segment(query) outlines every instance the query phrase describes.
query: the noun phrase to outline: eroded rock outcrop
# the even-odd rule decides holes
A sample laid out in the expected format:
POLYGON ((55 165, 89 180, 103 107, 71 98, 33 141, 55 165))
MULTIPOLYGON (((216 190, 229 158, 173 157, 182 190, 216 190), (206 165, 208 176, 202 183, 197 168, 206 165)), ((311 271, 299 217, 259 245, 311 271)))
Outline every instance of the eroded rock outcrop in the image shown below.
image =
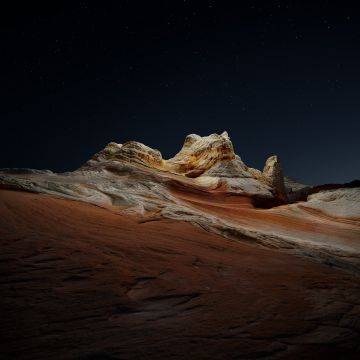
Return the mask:
POLYGON ((307 196, 309 193, 312 187, 308 185, 303 184, 296 180, 286 176, 284 178, 284 183, 287 196, 288 199, 290 203, 292 203, 298 201, 302 201, 306 200, 307 196))
POLYGON ((89 162, 94 161, 104 161, 112 158, 113 155, 121 150, 122 146, 122 144, 118 144, 114 142, 110 142, 106 147, 99 152, 95 154, 89 162))
MULTIPOLYGON (((314 358, 314 348, 324 358, 358 358, 360 301, 360 183, 355 181, 344 187, 335 184, 315 187, 304 193, 308 200, 282 206, 273 206, 283 204, 284 184, 280 162, 276 156, 268 158, 263 172, 247 167, 234 150, 228 134, 204 136, 188 135, 181 151, 172 159, 164 160, 158 151, 134 141, 122 144, 110 143, 77 171, 62 173, 24 169, 0 169, 0 238, 3 246, 0 256, 3 307, 7 316, 3 322, 10 347, 6 354, 32 359, 67 358, 70 350, 72 358, 114 358, 98 352, 104 345, 103 338, 110 339, 116 357, 129 354, 134 358, 182 358, 190 352, 199 358, 254 358, 295 359, 301 350, 304 358, 314 358), (153 331, 153 323, 159 324, 160 333, 153 331), (62 346, 52 347, 54 336, 62 346), (40 356, 28 351, 36 348, 41 352, 40 356), (74 336, 83 347, 71 342, 74 336), (12 331, 20 319, 19 331, 12 331), (343 356, 346 350, 355 357, 343 356), (334 344, 340 345, 334 356, 334 344)), ((304 189, 303 185, 287 178, 286 191, 294 196, 304 189)))
POLYGON ((235 159, 234 149, 227 132, 223 132, 221 135, 215 134, 203 137, 195 134, 188 135, 180 152, 166 162, 165 168, 172 172, 179 173, 191 178, 199 176, 220 162, 227 161, 235 159))
MULTIPOLYGON (((232 193, 254 196, 272 206, 279 203, 281 191, 276 188, 281 181, 282 172, 278 172, 277 163, 266 168, 265 176, 259 170, 248 168, 236 153, 227 132, 221 134, 212 134, 204 137, 194 134, 188 135, 181 150, 172 158, 168 160, 163 159, 161 153, 139 142, 131 141, 120 144, 112 142, 99 152, 76 172, 66 174, 66 179, 71 178, 75 181, 65 180, 64 174, 38 177, 36 181, 28 176, 3 176, 1 182, 13 187, 35 191, 42 189, 47 192, 54 193, 58 192, 64 195, 88 199, 103 199, 104 197, 101 193, 111 194, 111 198, 124 198, 125 189, 127 188, 126 197, 132 205, 136 200, 129 200, 129 195, 144 185, 145 191, 150 181, 149 176, 155 177, 160 187, 166 178, 175 176, 177 181, 188 183, 205 191, 211 191, 218 189, 232 193), (125 175, 132 177, 124 184, 125 178, 118 178, 125 175), (85 186, 74 185, 76 182, 83 183, 92 183, 85 186), (116 183, 109 179, 113 176, 117 176, 116 183), (90 179, 101 176, 101 181, 90 179), (135 183, 130 188, 129 181, 135 183)), ((166 192, 166 187, 161 191, 166 192)))
POLYGON ((202 175, 226 178, 253 178, 252 174, 248 171, 248 167, 244 164, 238 155, 235 155, 235 158, 228 160, 223 160, 218 162, 205 172, 202 175))
POLYGON ((160 152, 145 145, 139 142, 133 141, 129 141, 123 144, 119 144, 112 142, 108 144, 105 148, 95 155, 92 159, 94 161, 104 161, 108 160, 117 161, 127 162, 147 166, 158 168, 162 167, 163 161, 162 156, 160 152))
POLYGON ((101 167, 111 168, 117 173, 116 169, 125 164, 132 166, 144 166, 153 170, 176 175, 194 180, 196 184, 204 188, 212 189, 221 187, 231 192, 256 195, 261 201, 264 197, 267 207, 286 202, 286 197, 281 187, 282 181, 282 172, 277 158, 272 162, 268 162, 264 174, 259 170, 248 167, 234 151, 233 145, 227 132, 220 133, 202 137, 193 133, 186 137, 182 148, 174 157, 167 160, 163 159, 161 153, 139 142, 131 141, 121 144, 111 142, 81 168, 89 170, 101 167))
POLYGON ((351 262, 356 269, 360 268, 360 256, 357 244, 347 239, 357 239, 359 232, 359 206, 360 192, 352 187, 347 191, 325 192, 322 188, 307 201, 280 207, 274 207, 287 203, 284 197, 285 189, 281 166, 278 158, 274 155, 267 160, 263 172, 248 167, 235 152, 227 133, 202 137, 195 135, 188 135, 181 150, 174 158, 167 160, 163 159, 160 152, 140 143, 132 141, 122 144, 110 143, 77 171, 58 174, 44 171, 16 170, 12 171, 8 169, 0 172, 0 188, 34 192, 98 205, 120 213, 131 213, 143 219, 156 219, 163 218, 188 222, 208 231, 235 240, 239 237, 245 236, 265 246, 284 248, 298 253, 314 255, 315 249, 317 258, 331 257, 331 261, 340 266, 344 264, 342 259, 348 257, 348 253, 352 253, 352 261, 345 260, 348 267, 351 262), (334 251, 330 254, 329 245, 334 251))
POLYGON ((130 141, 123 144, 118 144, 114 142, 109 143, 106 147, 94 156, 90 161, 119 161, 148 166, 192 178, 197 177, 217 165, 216 176, 239 177, 252 177, 245 172, 246 167, 242 162, 239 157, 235 155, 233 145, 227 133, 223 131, 222 135, 214 134, 202 137, 195 134, 191 134, 186 137, 182 149, 172 158, 168 160, 164 160, 160 152, 136 141, 130 141))
POLYGON ((266 161, 262 174, 264 179, 274 190, 276 195, 281 196, 284 200, 287 198, 285 189, 283 172, 280 160, 278 156, 274 155, 274 156, 269 157, 266 161))
POLYGON ((327 190, 316 193, 309 195, 307 201, 303 203, 303 206, 315 209, 318 209, 331 216, 339 217, 354 218, 360 218, 360 188, 359 187, 355 188, 342 188, 331 190, 327 190))
MULTIPOLYGON (((160 152, 136 141, 131 141, 120 144, 114 142, 110 143, 77 171, 60 174, 50 172, 27 169, 4 169, 0 171, 0 187, 46 193, 98 204, 104 204, 120 206, 132 211, 141 213, 167 207, 171 203, 171 213, 177 212, 181 206, 171 192, 172 183, 182 184, 188 190, 193 189, 207 193, 214 192, 239 195, 243 195, 251 199, 253 207, 269 208, 289 202, 304 201, 303 206, 320 210, 331 215, 353 218, 359 217, 358 199, 360 195, 358 190, 343 190, 340 184, 309 187, 287 178, 285 187, 283 172, 279 158, 275 155, 268 158, 262 171, 248 167, 234 151, 233 145, 227 132, 202 137, 195 134, 188 135, 181 150, 172 159, 164 160, 160 152), (327 192, 324 191, 340 189, 339 191, 327 192)), ((346 187, 352 188, 359 187, 355 181, 346 187)))

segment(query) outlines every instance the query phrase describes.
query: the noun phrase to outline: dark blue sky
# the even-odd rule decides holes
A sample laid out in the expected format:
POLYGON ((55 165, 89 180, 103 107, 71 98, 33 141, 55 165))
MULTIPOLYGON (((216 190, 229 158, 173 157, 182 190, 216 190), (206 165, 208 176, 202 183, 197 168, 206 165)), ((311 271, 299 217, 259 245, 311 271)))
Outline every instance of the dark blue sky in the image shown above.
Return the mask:
POLYGON ((19 167, 48 168, 59 171, 77 168, 110 141, 123 142, 135 139, 160 150, 165 158, 173 155, 180 149, 185 136, 190 133, 204 135, 227 130, 238 153, 248 165, 261 169, 268 155, 277 154, 282 158, 285 173, 307 183, 344 182, 360 177, 360 65, 360 11, 352 3, 323 1, 305 5, 303 1, 175 1, 120 1, 108 2, 74 1, 68 7, 52 4, 9 8, 2 11, 2 105, 0 109, 3 134, 0 144, 0 167, 19 167))

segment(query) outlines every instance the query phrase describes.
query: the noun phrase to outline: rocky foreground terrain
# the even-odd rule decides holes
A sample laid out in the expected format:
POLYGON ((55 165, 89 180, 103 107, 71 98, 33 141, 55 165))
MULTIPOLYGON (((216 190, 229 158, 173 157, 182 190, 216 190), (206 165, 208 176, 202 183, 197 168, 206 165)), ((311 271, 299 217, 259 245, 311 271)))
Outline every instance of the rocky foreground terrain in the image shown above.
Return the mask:
POLYGON ((203 137, 194 134, 186 137, 183 147, 175 157, 165 161, 160 152, 134 141, 122 144, 110 143, 78 170, 66 173, 25 169, 1 169, 0 174, 0 267, 2 324, 1 329, 1 354, 4 359, 307 359, 360 359, 360 185, 358 181, 342 185, 306 186, 284 176, 278 156, 270 156, 262 171, 248 167, 235 152, 228 133, 203 137))

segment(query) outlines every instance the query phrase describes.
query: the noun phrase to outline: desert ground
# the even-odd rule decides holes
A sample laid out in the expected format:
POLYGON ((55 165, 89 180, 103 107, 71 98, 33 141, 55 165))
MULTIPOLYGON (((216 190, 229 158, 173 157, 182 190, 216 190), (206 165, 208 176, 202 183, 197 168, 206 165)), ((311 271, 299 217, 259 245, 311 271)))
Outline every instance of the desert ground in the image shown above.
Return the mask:
MULTIPOLYGON (((117 212, 110 206, 101 206, 44 194, 2 189, 0 193, 1 293, 2 324, 1 328, 2 356, 6 359, 321 359, 358 359, 360 348, 360 278, 356 273, 324 262, 256 244, 245 236, 236 240, 228 239, 187 222, 159 217, 146 218, 117 212)), ((237 214, 249 209, 246 216, 258 219, 265 210, 258 212, 247 205, 245 200, 237 201, 232 198, 214 200, 212 208, 200 195, 189 193, 181 195, 185 200, 214 212, 225 212, 237 205, 237 214)), ((283 221, 281 225, 289 230, 299 231, 299 221, 283 221)), ((318 226, 310 230, 317 232, 321 230, 318 226)), ((325 223, 322 232, 329 231, 325 223)), ((274 222, 275 215, 269 215, 274 222)))

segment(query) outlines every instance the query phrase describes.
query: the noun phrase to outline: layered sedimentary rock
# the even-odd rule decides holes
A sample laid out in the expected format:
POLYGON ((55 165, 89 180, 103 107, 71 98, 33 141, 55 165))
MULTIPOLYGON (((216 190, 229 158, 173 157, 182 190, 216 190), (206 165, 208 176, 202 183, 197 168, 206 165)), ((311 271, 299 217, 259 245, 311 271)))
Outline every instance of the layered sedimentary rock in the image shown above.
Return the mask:
MULTIPOLYGON (((204 230, 187 222, 160 217, 145 218, 116 211, 119 207, 105 208, 49 195, 2 190, 0 194, 0 268, 2 324, 2 358, 28 360, 69 359, 146 359, 153 360, 218 359, 358 359, 359 333, 360 283, 357 277, 330 266, 309 261, 305 258, 284 253, 275 247, 271 249, 252 245, 251 238, 237 234, 236 241, 204 230)), ((217 205, 216 212, 220 215, 222 209, 231 214, 236 204, 235 199, 216 197, 205 206, 217 205)), ((207 196, 202 193, 191 196, 189 200, 205 203, 207 196)))
MULTIPOLYGON (((286 202, 286 198, 281 187, 282 173, 271 174, 271 166, 266 168, 264 173, 246 166, 239 156, 235 154, 233 145, 227 133, 223 131, 222 135, 214 134, 202 137, 193 133, 186 137, 182 148, 172 159, 164 160, 160 152, 138 142, 131 141, 124 144, 110 143, 80 169, 90 171, 95 168, 107 166, 118 168, 127 164, 132 166, 139 165, 149 168, 153 171, 159 171, 174 175, 181 175, 181 181, 186 181, 183 177, 194 179, 194 183, 205 188, 226 187, 230 191, 252 195, 257 195, 266 199, 275 199, 286 202)), ((278 169, 279 163, 277 158, 273 165, 278 169)))
POLYGON ((356 188, 342 188, 331 190, 323 191, 310 195, 307 200, 303 205, 314 209, 318 209, 330 215, 338 217, 360 219, 360 187, 356 188))
POLYGON ((266 161, 262 174, 266 182, 274 189, 275 193, 284 198, 286 198, 286 194, 284 182, 284 178, 281 164, 278 156, 274 155, 274 156, 269 157, 266 161))
POLYGON ((195 134, 188 135, 180 152, 166 162, 166 167, 169 171, 184 175, 192 178, 200 176, 206 171, 212 168, 216 164, 221 162, 235 159, 235 155, 232 143, 227 133, 225 132, 220 135, 214 134, 205 137, 201 137, 195 134))
POLYGON ((169 160, 163 159, 160 152, 138 142, 110 143, 76 171, 63 173, 26 169, 4 169, 0 171, 0 239, 2 247, 0 257, 2 293, 1 306, 6 316, 2 320, 8 349, 1 351, 11 358, 32 359, 66 358, 81 359, 187 358, 190 353, 192 359, 259 358, 295 359, 299 356, 306 358, 356 359, 359 351, 359 329, 356 317, 359 313, 360 237, 360 188, 357 182, 346 185, 306 186, 284 176, 278 156, 269 157, 262 172, 247 166, 236 153, 227 133, 206 136, 188 135, 180 152, 169 160))
MULTIPOLYGON (((248 167, 235 152, 228 134, 224 132, 203 137, 193 134, 186 137, 183 147, 174 157, 168 160, 162 158, 161 153, 133 140, 122 144, 110 143, 77 171, 60 174, 44 171, 18 170, 12 171, 8 169, 0 173, 0 187, 25 190, 87 202, 106 207, 111 207, 121 212, 134 213, 145 218, 168 218, 189 222, 212 232, 236 239, 239 235, 251 237, 256 242, 266 246, 286 247, 311 257, 315 247, 320 257, 328 257, 330 252, 334 262, 346 265, 344 252, 358 254, 360 250, 358 243, 346 240, 359 235, 359 192, 357 188, 324 190, 320 188, 307 201, 278 208, 273 206, 287 204, 288 198, 297 200, 300 191, 304 199, 314 189, 286 180, 286 188, 279 158, 273 155, 266 162, 263 171, 248 167), (332 247, 335 251, 327 249, 330 242, 332 247), (259 207, 272 209, 262 211, 259 207)), ((351 257, 351 269, 358 263, 358 255, 351 257)))
POLYGON ((105 148, 93 157, 92 161, 98 161, 111 160, 143 165, 177 174, 184 175, 191 178, 198 177, 215 165, 226 161, 235 159, 235 155, 232 143, 227 133, 225 132, 220 135, 214 134, 203 137, 195 134, 191 134, 186 137, 182 149, 172 158, 168 160, 163 159, 161 153, 157 150, 152 149, 141 143, 134 141, 130 141, 123 144, 119 144, 112 142, 108 144, 105 148))
MULTIPOLYGON (((108 144, 105 148, 94 156, 92 160, 95 161, 102 161, 111 160, 115 161, 126 162, 148 166, 156 168, 161 167, 163 162, 161 153, 157 150, 155 150, 141 143, 134 141, 130 141, 123 144, 119 144, 112 142, 108 144)), ((89 163, 91 164, 91 160, 89 163)))

